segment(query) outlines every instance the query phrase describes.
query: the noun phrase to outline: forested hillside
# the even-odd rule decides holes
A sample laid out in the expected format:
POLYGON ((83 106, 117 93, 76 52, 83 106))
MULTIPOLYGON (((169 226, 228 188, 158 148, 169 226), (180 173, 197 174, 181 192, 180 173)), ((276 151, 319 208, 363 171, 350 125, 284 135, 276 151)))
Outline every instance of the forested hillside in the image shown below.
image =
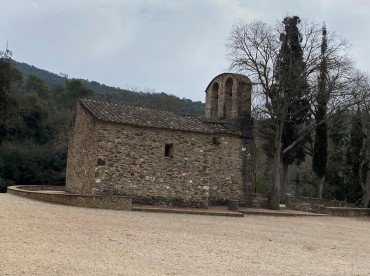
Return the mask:
MULTIPOLYGON (((195 102, 191 100, 183 98, 182 99, 166 93, 152 93, 127 90, 109 86, 93 81, 78 79, 82 84, 96 93, 105 94, 109 99, 118 103, 137 106, 141 106, 151 108, 170 111, 181 114, 192 115, 200 115, 204 113, 204 104, 199 101, 195 102)), ((20 72, 25 80, 30 76, 34 76, 42 80, 48 87, 59 86, 63 86, 68 80, 67 76, 63 74, 58 75, 25 63, 22 63, 12 60, 12 66, 20 72)))

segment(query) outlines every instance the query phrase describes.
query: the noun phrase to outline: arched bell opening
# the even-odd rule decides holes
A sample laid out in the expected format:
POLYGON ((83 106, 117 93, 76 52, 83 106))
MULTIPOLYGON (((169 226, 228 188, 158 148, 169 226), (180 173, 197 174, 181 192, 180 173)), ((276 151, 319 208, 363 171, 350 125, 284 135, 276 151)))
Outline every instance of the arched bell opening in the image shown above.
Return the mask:
POLYGON ((232 93, 233 89, 233 85, 234 83, 232 78, 230 76, 225 82, 225 93, 224 98, 225 96, 224 103, 224 119, 228 120, 231 119, 232 101, 232 97, 233 97, 232 93))
POLYGON ((216 81, 212 86, 211 93, 211 118, 217 118, 218 112, 218 101, 219 89, 219 85, 216 81))

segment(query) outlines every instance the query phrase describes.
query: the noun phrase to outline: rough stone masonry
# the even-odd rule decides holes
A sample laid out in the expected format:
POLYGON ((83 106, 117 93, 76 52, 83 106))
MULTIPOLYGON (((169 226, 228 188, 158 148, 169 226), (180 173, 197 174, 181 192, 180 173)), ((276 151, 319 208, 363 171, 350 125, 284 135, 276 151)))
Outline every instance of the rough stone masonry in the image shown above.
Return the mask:
POLYGON ((90 100, 79 100, 70 134, 66 178, 66 191, 71 193, 103 195, 130 195, 134 203, 205 207, 209 204, 222 204, 231 199, 237 199, 244 203, 250 203, 253 189, 251 168, 252 152, 251 83, 247 77, 239 74, 224 73, 214 78, 206 89, 206 113, 204 118, 185 116, 163 111, 90 100))

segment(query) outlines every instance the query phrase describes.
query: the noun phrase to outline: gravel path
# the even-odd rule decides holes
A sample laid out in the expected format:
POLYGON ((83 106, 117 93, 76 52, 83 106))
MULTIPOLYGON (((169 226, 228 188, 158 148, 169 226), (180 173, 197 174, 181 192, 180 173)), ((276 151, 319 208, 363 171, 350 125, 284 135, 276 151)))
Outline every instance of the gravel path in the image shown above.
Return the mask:
POLYGON ((90 209, 50 204, 31 200, 7 194, 0 194, 0 275, 240 275, 370 275, 370 219, 364 219, 329 217, 284 217, 250 216, 242 218, 150 213, 90 209))

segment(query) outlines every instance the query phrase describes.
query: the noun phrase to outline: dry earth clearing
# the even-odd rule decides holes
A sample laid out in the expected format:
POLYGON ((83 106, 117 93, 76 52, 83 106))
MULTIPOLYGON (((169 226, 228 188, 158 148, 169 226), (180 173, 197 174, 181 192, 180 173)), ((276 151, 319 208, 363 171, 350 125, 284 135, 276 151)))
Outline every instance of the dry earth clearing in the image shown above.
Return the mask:
POLYGON ((337 217, 286 217, 248 216, 240 218, 171 214, 148 213, 91 209, 50 204, 31 200, 7 194, 0 194, 0 275, 226 275, 370 275, 370 219, 341 218, 337 217))

